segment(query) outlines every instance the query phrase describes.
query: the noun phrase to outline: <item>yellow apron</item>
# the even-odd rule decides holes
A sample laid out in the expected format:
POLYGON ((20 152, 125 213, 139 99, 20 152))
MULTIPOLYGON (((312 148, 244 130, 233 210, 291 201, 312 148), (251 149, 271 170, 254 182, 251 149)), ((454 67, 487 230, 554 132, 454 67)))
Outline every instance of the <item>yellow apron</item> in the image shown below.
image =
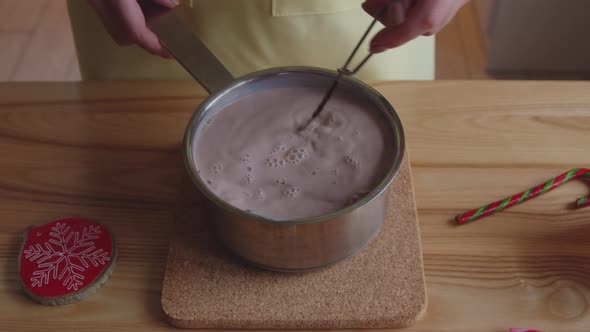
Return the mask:
MULTIPOLYGON (((236 77, 258 70, 281 66, 311 66, 335 69, 341 66, 372 19, 361 8, 361 0, 183 0, 190 7, 194 31, 212 51, 236 77)), ((86 1, 78 0, 69 0, 68 4, 83 79, 190 79, 187 73, 176 62, 150 55, 138 47, 120 47, 114 43, 86 1)), ((435 46, 433 37, 421 37, 401 47, 374 56, 356 76, 367 81, 390 80, 434 80, 434 64, 435 46)), ((368 46, 364 45, 357 54, 359 59, 368 52, 368 46)))

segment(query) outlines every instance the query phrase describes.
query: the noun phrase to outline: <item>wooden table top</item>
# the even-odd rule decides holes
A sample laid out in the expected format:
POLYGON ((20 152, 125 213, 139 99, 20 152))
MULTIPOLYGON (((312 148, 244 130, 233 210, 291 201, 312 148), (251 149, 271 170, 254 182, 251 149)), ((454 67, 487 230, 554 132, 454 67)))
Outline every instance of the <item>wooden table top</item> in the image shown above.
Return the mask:
MULTIPOLYGON (((180 161, 179 146, 187 119, 205 95, 193 82, 90 82, 82 83, 0 83, 0 330, 62 331, 66 330, 155 331, 174 329, 161 319, 160 294, 177 189, 183 169, 180 161), (93 296, 76 304, 50 308, 32 303, 18 289, 16 262, 19 233, 31 224, 39 224, 61 216, 83 216, 108 224, 118 239, 119 259, 111 280, 93 296)), ((425 318, 408 331, 507 331, 509 327, 526 327, 549 331, 588 331, 590 320, 590 209, 574 210, 568 208, 575 199, 588 193, 587 183, 576 181, 515 208, 469 225, 456 227, 451 220, 456 214, 531 187, 572 167, 590 167, 590 82, 556 82, 444 81, 382 83, 374 85, 393 103, 404 123, 414 175, 423 245, 429 304, 425 318)))

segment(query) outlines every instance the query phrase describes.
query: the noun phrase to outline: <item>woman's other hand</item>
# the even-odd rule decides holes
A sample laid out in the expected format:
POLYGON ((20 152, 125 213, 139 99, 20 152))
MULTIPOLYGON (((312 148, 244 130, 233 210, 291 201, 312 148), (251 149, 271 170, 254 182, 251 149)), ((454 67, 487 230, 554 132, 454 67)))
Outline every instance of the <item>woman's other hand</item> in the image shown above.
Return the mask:
MULTIPOLYGON (((123 46, 130 45, 137 45, 141 47, 152 54, 167 58, 171 57, 169 53, 164 49, 156 35, 147 27, 145 17, 137 0, 88 0, 89 4, 97 13, 106 29, 113 38, 116 43, 123 46)), ((178 5, 178 0, 148 0, 168 8, 172 8, 178 5)))
POLYGON ((385 27, 372 40, 370 46, 371 53, 379 53, 402 45, 419 36, 430 36, 435 34, 448 24, 462 6, 466 4, 469 0, 366 0, 362 5, 364 10, 372 16, 377 16, 385 6, 389 5, 389 8, 379 20, 385 27))

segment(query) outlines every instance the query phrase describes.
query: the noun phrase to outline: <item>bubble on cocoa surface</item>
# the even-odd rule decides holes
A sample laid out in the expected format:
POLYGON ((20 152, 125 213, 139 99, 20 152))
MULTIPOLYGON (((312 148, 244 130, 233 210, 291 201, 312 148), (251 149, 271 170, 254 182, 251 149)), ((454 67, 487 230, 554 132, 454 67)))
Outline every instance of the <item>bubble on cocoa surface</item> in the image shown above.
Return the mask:
POLYGON ((249 154, 245 154, 240 157, 240 162, 244 164, 248 164, 251 163, 252 159, 251 155, 249 154))
POLYGON ((286 184, 286 180, 283 178, 279 178, 281 179, 277 179, 276 178, 275 183, 280 185, 284 185, 286 184))
POLYGON ((315 176, 316 175, 320 172, 317 170, 312 170, 311 173, 311 175, 315 176))
POLYGON ((242 182, 245 184, 251 184, 253 182, 253 178, 252 174, 247 174, 244 178, 242 182))
POLYGON ((287 164, 286 160, 283 159, 278 157, 270 157, 272 158, 268 158, 265 162, 265 166, 270 167, 282 167, 286 165, 287 164))
POLYGON ((264 200, 266 196, 264 191, 262 189, 258 189, 255 196, 257 200, 264 200))
POLYGON ((354 157, 350 155, 346 155, 344 158, 344 160, 346 164, 354 169, 358 169, 360 166, 360 162, 354 157))
POLYGON ((247 168, 247 172, 252 172, 252 167, 247 167, 246 170, 247 168))
POLYGON ((223 170, 223 164, 220 162, 214 162, 210 167, 210 171, 214 173, 215 175, 219 175, 223 170))
POLYGON ((332 168, 331 173, 333 176, 337 176, 339 174, 339 170, 337 169, 333 169, 332 168))
POLYGON ((339 118, 335 113, 331 112, 329 112, 325 117, 323 123, 324 126, 334 127, 338 127, 341 123, 340 119, 339 118))
POLYGON ((308 154, 306 150, 303 148, 294 148, 290 150, 286 153, 285 159, 286 161, 291 164, 298 164, 304 160, 308 158, 308 154))
POLYGON ((300 194, 301 190, 299 187, 294 186, 290 186, 290 187, 284 189, 282 192, 283 197, 288 198, 294 198, 298 196, 300 194))
POLYGON ((281 143, 279 143, 274 146, 271 152, 273 154, 278 154, 284 152, 286 152, 288 149, 286 145, 281 143))

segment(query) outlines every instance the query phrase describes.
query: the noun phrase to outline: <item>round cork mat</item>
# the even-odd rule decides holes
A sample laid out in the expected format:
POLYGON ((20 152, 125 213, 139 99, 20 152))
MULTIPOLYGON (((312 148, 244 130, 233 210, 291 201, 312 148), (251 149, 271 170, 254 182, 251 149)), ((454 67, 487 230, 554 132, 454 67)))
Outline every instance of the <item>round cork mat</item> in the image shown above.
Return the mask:
POLYGON ((387 217, 379 235, 357 255, 334 265, 314 271, 302 273, 284 273, 262 270, 239 261, 220 246, 203 215, 202 197, 191 189, 185 188, 182 193, 176 218, 175 231, 170 246, 162 294, 162 306, 169 322, 178 327, 189 328, 242 329, 341 329, 364 328, 398 328, 410 326, 422 316, 426 309, 426 292, 421 248, 414 194, 409 164, 407 156, 398 174, 391 186, 387 217))

